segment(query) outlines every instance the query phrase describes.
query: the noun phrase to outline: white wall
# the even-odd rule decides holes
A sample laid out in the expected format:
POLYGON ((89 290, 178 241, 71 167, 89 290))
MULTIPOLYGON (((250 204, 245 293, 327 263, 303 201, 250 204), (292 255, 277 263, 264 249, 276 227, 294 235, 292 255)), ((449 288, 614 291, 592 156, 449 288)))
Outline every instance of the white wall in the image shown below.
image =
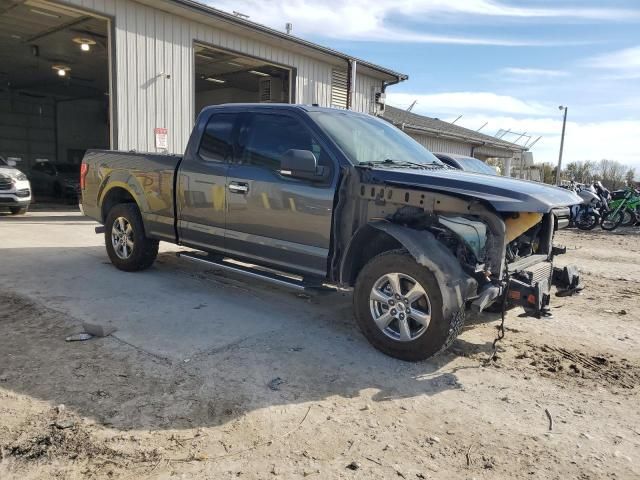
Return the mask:
POLYGON ((230 87, 230 88, 217 89, 198 92, 196 96, 196 103, 195 114, 197 115, 204 106, 227 103, 259 102, 259 96, 258 92, 248 92, 248 91, 230 87))
POLYGON ((470 156, 471 154, 472 145, 467 143, 431 136, 410 132, 406 132, 413 138, 432 152, 450 153, 455 154, 470 156))
MULTIPOLYGON (((340 59, 324 61, 287 49, 286 41, 276 40, 269 44, 248 32, 245 36, 162 11, 131 0, 66 0, 66 4, 74 4, 87 10, 115 17, 115 38, 117 113, 117 148, 128 150, 155 151, 153 131, 155 127, 167 127, 169 152, 182 153, 188 140, 194 118, 194 82, 193 43, 196 41, 260 58, 277 64, 294 67, 297 72, 295 85, 296 103, 330 105, 330 89, 331 67, 344 65, 345 61, 340 59), (170 74, 170 79, 160 73, 170 74)), ((370 108, 366 96, 370 95, 371 80, 365 77, 357 83, 356 102, 358 110, 369 112, 370 108)), ((214 19, 206 21, 218 22, 214 19)))

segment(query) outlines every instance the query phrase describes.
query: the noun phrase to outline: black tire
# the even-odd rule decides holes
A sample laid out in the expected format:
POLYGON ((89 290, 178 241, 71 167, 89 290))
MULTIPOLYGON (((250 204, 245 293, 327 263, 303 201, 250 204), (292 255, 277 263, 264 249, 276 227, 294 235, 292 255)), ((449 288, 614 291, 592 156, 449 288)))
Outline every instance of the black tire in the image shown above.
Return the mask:
MULTIPOLYGON (((380 351, 392 357, 406 361, 418 361, 427 359, 450 345, 461 329, 464 317, 459 314, 444 319, 442 296, 439 283, 433 273, 423 266, 418 264, 406 250, 394 250, 380 254, 369 261, 359 273, 354 290, 354 310, 357 323, 360 329, 369 342, 380 351), (397 273, 409 276, 416 280, 427 294, 431 319, 423 333, 412 340, 402 341, 392 338, 375 323, 370 303, 370 296, 375 285, 384 275, 397 273)), ((409 320, 410 312, 406 318, 415 325, 414 320, 409 320)), ((392 328, 393 323, 397 319, 388 324, 392 328)), ((403 278, 401 282, 410 282, 403 278)))
POLYGON ((105 224, 105 243, 107 252, 110 259, 114 266, 123 271, 131 272, 144 270, 150 267, 154 262, 157 256, 159 244, 158 240, 153 240, 146 237, 141 215, 137 206, 132 203, 117 204, 110 210, 107 216, 105 224), (122 258, 117 252, 112 240, 112 234, 114 231, 114 224, 123 218, 131 228, 131 232, 127 235, 133 243, 132 247, 128 247, 130 253, 126 258, 122 258))
POLYGON ((602 216, 601 223, 601 228, 606 231, 612 231, 616 229, 622 223, 624 216, 622 210, 619 210, 614 216, 614 211, 608 212, 602 216))
POLYGON ((28 209, 28 207, 10 207, 10 211, 12 215, 23 215, 27 213, 28 209))
POLYGON ((637 222, 638 220, 634 211, 625 208, 623 212, 623 219, 620 225, 621 226, 625 227, 634 226, 637 222))
POLYGON ((585 230, 593 230, 600 222, 600 217, 592 212, 580 212, 576 220, 576 225, 578 229, 585 230))

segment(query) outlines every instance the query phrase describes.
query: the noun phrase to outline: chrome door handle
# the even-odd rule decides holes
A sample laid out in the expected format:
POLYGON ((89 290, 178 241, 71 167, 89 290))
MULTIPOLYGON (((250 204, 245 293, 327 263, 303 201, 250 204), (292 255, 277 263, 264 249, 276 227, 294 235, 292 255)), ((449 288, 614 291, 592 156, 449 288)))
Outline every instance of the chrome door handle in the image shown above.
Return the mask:
POLYGON ((248 193, 249 189, 249 188, 248 184, 243 184, 235 182, 233 182, 228 185, 229 192, 230 191, 233 193, 237 193, 244 194, 248 193))

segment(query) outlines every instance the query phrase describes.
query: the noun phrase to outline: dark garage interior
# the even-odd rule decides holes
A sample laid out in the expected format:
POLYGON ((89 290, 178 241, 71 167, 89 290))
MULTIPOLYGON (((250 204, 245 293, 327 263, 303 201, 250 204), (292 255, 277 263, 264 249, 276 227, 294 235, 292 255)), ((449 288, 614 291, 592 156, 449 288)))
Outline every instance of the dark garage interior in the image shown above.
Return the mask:
POLYGON ((197 115, 204 106, 227 103, 253 103, 257 102, 290 103, 290 86, 291 74, 290 70, 267 63, 261 60, 222 50, 202 45, 196 44, 194 49, 195 61, 195 111, 197 115))
POLYGON ((87 148, 110 148, 110 112, 109 33, 108 21, 78 11, 39 1, 0 0, 0 156, 14 160, 19 168, 29 176, 35 193, 49 194, 53 185, 38 178, 38 170, 44 170, 40 164, 51 163, 63 169, 79 164, 87 148))

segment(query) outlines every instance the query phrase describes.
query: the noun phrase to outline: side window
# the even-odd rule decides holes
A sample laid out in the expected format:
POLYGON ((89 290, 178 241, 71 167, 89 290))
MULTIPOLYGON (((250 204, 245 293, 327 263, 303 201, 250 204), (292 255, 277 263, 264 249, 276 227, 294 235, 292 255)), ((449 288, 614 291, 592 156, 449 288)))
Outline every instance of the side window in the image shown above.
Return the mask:
POLYGON ((198 152, 201 158, 206 161, 215 162, 224 162, 231 159, 233 150, 232 141, 233 130, 237 114, 233 113, 213 114, 206 125, 198 152))
POLYGON ((241 151, 239 161, 244 164, 264 167, 274 171, 280 169, 280 159, 285 152, 291 149, 308 150, 313 152, 318 160, 318 164, 328 167, 332 166, 332 161, 313 136, 309 129, 296 118, 284 115, 256 113, 252 115, 248 122, 240 129, 239 142, 241 151))

